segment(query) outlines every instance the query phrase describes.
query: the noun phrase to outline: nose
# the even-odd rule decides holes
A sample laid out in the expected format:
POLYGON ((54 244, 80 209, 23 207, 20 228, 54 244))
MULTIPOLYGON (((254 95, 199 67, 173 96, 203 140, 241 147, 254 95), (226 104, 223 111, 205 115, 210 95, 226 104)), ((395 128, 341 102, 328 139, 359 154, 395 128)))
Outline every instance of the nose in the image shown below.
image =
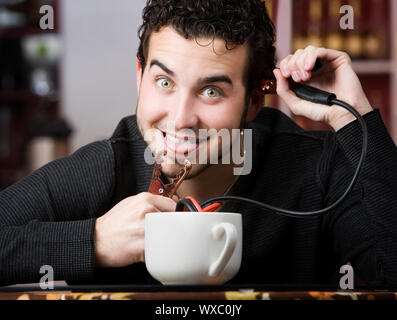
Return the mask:
POLYGON ((178 100, 174 108, 174 112, 173 118, 175 122, 175 126, 176 130, 180 130, 186 128, 194 129, 198 123, 198 117, 195 110, 194 99, 188 92, 179 94, 178 100))

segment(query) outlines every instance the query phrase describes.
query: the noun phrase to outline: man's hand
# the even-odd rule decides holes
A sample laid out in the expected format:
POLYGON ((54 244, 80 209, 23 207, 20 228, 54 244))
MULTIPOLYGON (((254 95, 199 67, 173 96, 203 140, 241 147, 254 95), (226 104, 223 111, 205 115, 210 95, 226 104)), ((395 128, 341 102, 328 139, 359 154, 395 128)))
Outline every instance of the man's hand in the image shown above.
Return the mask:
POLYGON ((123 267, 135 263, 145 261, 144 253, 145 215, 151 212, 170 212, 175 211, 176 203, 176 196, 172 199, 161 196, 149 194, 145 192, 125 199, 120 202, 105 214, 96 220, 94 241, 95 245, 95 266, 100 267, 123 267))
POLYGON ((353 115, 343 108, 335 106, 330 107, 313 103, 300 99, 289 89, 289 85, 287 80, 290 76, 296 82, 301 82, 325 91, 336 94, 338 99, 348 103, 363 115, 373 110, 363 90, 359 80, 352 67, 352 63, 350 58, 346 53, 334 50, 310 46, 305 49, 296 51, 295 55, 290 55, 281 61, 280 68, 273 71, 277 81, 277 93, 285 102, 295 115, 303 116, 315 121, 323 122, 327 124, 337 131, 352 121, 356 119, 353 115), (321 59, 324 65, 322 70, 312 73, 310 72, 314 67, 317 58, 321 59))

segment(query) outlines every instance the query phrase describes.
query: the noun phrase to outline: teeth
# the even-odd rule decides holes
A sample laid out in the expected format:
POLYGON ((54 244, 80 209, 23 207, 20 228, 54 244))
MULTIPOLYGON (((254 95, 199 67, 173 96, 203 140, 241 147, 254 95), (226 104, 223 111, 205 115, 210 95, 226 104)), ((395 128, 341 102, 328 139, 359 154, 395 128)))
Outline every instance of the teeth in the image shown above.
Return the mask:
POLYGON ((166 137, 168 138, 166 139, 176 144, 196 144, 196 140, 190 139, 192 140, 189 140, 179 139, 173 136, 167 134, 166 137))

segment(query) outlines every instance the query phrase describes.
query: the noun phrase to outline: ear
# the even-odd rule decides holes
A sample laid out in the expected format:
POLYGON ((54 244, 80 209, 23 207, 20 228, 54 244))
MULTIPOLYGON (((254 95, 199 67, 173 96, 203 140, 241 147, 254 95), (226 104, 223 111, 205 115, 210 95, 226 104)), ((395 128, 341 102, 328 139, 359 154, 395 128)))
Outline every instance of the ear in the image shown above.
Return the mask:
POLYGON ((142 66, 138 58, 137 57, 136 64, 136 82, 138 95, 139 95, 141 82, 142 80, 142 75, 143 69, 142 71, 142 66))
POLYGON ((249 104, 246 117, 246 121, 249 122, 253 121, 257 116, 263 107, 264 105, 264 97, 265 97, 264 93, 259 90, 254 90, 251 95, 249 102, 249 104))

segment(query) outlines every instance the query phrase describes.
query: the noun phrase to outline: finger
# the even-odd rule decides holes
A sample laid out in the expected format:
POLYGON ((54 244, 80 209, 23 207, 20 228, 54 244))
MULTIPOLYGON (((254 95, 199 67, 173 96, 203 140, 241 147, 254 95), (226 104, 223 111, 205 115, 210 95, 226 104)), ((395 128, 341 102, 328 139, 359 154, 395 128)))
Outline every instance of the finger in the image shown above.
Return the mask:
POLYGON ((288 106, 293 106, 299 102, 299 98, 290 90, 289 85, 289 84, 286 78, 282 76, 280 70, 276 69, 273 72, 276 78, 277 86, 277 93, 284 101, 288 106))
POLYGON ((310 80, 311 76, 310 70, 307 71, 305 68, 307 56, 311 53, 305 50, 298 58, 296 63, 299 70, 300 76, 302 81, 306 81, 310 80))
POLYGON ((313 70, 317 58, 317 54, 316 51, 318 48, 313 46, 309 46, 305 49, 306 53, 304 64, 304 70, 309 72, 313 70))
POLYGON ((344 54, 344 52, 339 51, 331 49, 319 48, 317 48, 312 51, 316 54, 316 57, 321 58, 327 59, 328 60, 332 60, 336 59, 344 54))
POLYGON ((316 48, 313 52, 315 56, 315 59, 311 58, 310 66, 313 68, 315 64, 316 59, 318 58, 324 61, 325 63, 326 61, 333 62, 337 62, 335 66, 333 67, 337 67, 346 63, 351 65, 351 59, 349 55, 345 52, 335 50, 331 49, 320 48, 316 48))
POLYGON ((291 74, 288 67, 289 61, 292 57, 292 55, 289 55, 280 62, 280 68, 281 72, 284 77, 288 78, 292 75, 291 74))
POLYGON ((288 66, 289 71, 290 69, 291 75, 291 76, 295 82, 301 82, 303 77, 303 75, 301 72, 298 62, 301 58, 304 53, 305 53, 304 50, 300 49, 295 52, 295 53, 289 61, 288 66))
POLYGON ((175 211, 176 206, 176 202, 173 199, 166 197, 158 195, 154 195, 149 193, 145 193, 146 201, 147 201, 157 209, 162 212, 168 212, 175 211))

